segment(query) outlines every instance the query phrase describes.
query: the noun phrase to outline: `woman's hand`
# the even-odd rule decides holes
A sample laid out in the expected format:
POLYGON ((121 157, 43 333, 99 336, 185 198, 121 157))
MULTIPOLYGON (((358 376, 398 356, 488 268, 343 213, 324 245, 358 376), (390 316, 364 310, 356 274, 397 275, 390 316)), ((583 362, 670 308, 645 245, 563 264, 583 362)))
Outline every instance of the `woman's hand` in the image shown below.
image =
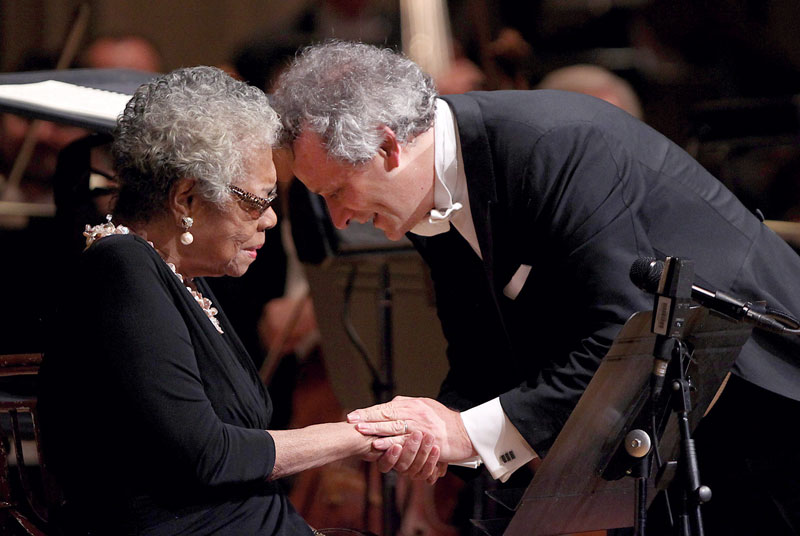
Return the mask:
POLYGON ((439 463, 440 449, 435 443, 435 439, 432 434, 415 431, 410 433, 402 435, 383 437, 372 436, 372 450, 364 459, 371 462, 377 462, 378 469, 384 473, 394 470, 415 480, 425 480, 432 484, 447 471, 447 464, 439 463))

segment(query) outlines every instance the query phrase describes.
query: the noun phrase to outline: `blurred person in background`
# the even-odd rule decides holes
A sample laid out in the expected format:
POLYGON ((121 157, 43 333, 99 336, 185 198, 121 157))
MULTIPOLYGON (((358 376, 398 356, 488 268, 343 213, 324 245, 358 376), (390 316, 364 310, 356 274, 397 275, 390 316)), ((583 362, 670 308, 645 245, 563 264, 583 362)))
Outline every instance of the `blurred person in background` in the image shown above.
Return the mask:
POLYGON ((607 69, 598 65, 582 64, 577 64, 560 68, 550 72, 536 85, 537 89, 552 89, 570 91, 590 95, 606 101, 626 111, 633 116, 640 120, 644 119, 641 102, 631 84, 607 69))
POLYGON ((82 53, 78 62, 78 67, 95 68, 125 68, 153 72, 161 72, 163 68, 163 59, 161 53, 153 42, 141 35, 127 34, 123 35, 106 35, 98 37, 91 41, 82 53))

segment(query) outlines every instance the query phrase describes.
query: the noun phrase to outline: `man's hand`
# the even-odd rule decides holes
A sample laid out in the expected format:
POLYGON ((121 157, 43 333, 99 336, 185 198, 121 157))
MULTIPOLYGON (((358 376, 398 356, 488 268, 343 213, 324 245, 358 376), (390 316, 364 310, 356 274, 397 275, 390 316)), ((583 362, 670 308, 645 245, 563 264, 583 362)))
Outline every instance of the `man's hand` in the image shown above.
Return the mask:
POLYGON ((392 469, 419 478, 432 468, 431 458, 438 457, 435 461, 438 476, 443 475, 447 462, 458 461, 477 455, 474 449, 458 412, 451 410, 434 400, 425 398, 412 398, 399 396, 387 403, 353 411, 348 416, 348 422, 355 423, 358 431, 366 435, 391 436, 375 440, 372 445, 375 449, 387 451, 378 461, 378 467, 383 473, 392 469))

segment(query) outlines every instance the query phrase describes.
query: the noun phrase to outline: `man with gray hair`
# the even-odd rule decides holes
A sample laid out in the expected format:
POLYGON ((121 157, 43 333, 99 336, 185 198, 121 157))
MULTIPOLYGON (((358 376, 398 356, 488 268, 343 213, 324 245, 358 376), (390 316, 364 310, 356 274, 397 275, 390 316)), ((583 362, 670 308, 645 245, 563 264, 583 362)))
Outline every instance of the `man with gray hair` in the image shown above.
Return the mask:
MULTIPOLYGON (((272 101, 284 124, 283 145, 291 154, 292 172, 312 191, 325 197, 334 225, 343 229, 350 221, 371 222, 393 240, 407 234, 430 268, 451 367, 437 400, 398 397, 389 403, 352 412, 348 417, 362 433, 384 435, 407 432, 402 440, 378 439, 373 446, 386 451, 378 466, 433 480, 441 472, 431 472, 431 457, 440 463, 485 464, 493 477, 502 480, 535 457, 545 456, 619 330, 633 312, 651 309, 653 298, 630 283, 627 272, 636 258, 674 256, 695 260, 697 280, 748 300, 765 299, 774 307, 800 315, 800 294, 784 283, 800 273, 800 258, 689 155, 657 132, 615 106, 585 95, 549 90, 478 92, 439 98, 429 76, 400 54, 357 43, 330 42, 305 49, 280 79, 272 101), (437 441, 424 440, 421 432, 430 432, 437 441)), ((704 506, 712 534, 780 532, 800 520, 796 506, 799 459, 794 449, 782 446, 734 448, 777 423, 800 417, 799 341, 756 331, 744 347, 723 395, 696 432, 703 482, 714 488, 715 500, 704 506), (747 521, 730 513, 740 506, 759 528, 749 532, 747 521), (774 468, 778 459, 783 465, 759 482, 765 467, 774 468), (788 493, 779 501, 774 478, 788 493)))

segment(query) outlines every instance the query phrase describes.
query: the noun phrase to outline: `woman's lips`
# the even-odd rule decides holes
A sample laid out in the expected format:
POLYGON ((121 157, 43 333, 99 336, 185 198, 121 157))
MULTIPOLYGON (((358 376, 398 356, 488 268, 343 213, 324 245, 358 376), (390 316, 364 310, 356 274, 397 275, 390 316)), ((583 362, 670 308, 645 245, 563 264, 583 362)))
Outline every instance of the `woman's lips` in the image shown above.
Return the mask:
POLYGON ((257 258, 258 249, 259 249, 264 245, 262 244, 258 244, 260 245, 244 248, 245 252, 254 259, 257 258))

